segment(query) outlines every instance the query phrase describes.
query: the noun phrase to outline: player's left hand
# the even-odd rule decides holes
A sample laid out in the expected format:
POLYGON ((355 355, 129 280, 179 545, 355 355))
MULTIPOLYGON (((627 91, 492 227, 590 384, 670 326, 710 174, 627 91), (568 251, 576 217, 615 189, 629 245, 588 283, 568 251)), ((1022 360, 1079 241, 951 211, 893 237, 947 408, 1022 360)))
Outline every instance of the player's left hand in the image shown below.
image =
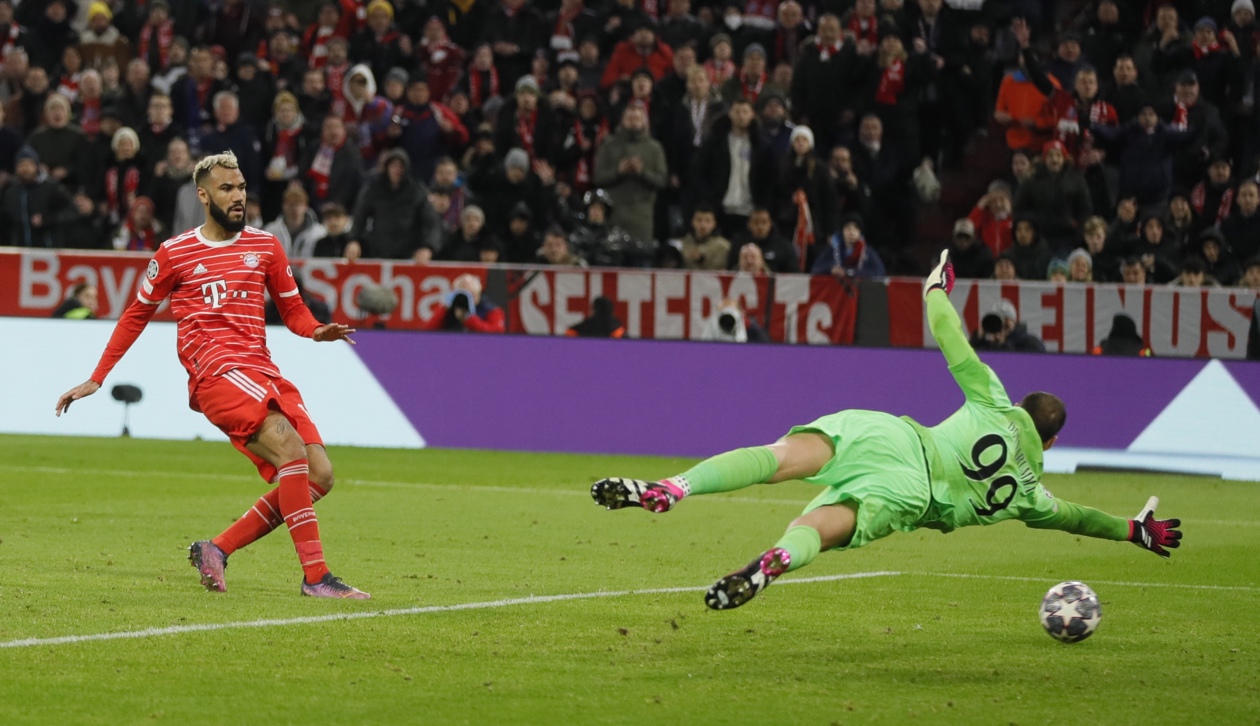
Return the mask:
POLYGON ((1165 558, 1171 557, 1167 549, 1179 548, 1182 534, 1177 528, 1181 524, 1179 519, 1157 520, 1154 516, 1154 512, 1159 503, 1158 497, 1151 497, 1143 509, 1134 520, 1130 520, 1130 531, 1129 540, 1141 547, 1165 558))
POLYGON ((948 294, 952 291, 955 280, 953 265, 948 256, 948 251, 942 251, 937 265, 929 274, 924 282, 923 293, 925 299, 930 291, 934 289, 941 289, 948 294))
POLYGON ((356 330, 346 325, 340 324, 327 324, 316 328, 312 336, 313 339, 318 342, 326 342, 340 340, 344 340, 352 345, 356 342, 348 336, 356 332, 356 330))
POLYGON ((58 418, 63 412, 67 412, 72 402, 93 394, 99 390, 102 385, 90 380, 79 385, 62 395, 58 400, 55 411, 58 418))

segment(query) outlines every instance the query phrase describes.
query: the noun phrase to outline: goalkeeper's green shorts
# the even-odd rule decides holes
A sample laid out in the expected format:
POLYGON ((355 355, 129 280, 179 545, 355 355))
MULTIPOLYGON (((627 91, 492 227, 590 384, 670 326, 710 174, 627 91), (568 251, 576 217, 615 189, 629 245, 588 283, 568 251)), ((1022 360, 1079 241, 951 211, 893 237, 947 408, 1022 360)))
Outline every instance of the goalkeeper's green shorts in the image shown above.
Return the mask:
POLYGON ((856 529, 849 544, 835 549, 853 549, 890 535, 895 531, 911 531, 919 527, 931 501, 931 491, 922 444, 915 429, 903 420, 886 413, 860 410, 848 410, 822 417, 807 425, 793 427, 788 434, 814 432, 830 437, 835 447, 835 454, 817 474, 803 481, 828 487, 807 505, 804 514, 822 506, 846 503, 856 504, 857 516, 856 529))

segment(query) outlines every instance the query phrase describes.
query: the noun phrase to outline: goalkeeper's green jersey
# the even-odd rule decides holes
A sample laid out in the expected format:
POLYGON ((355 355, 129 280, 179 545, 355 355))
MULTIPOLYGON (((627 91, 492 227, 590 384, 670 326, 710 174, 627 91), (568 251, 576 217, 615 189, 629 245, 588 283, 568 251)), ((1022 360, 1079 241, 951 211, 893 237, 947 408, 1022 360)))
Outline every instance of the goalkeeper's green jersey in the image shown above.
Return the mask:
POLYGON ((934 290, 927 295, 927 312, 930 329, 945 356, 951 372, 967 400, 963 407, 937 426, 927 428, 907 418, 919 433, 930 469, 932 503, 921 525, 946 531, 965 526, 993 524, 1010 518, 1020 519, 1030 527, 1061 530, 1094 537, 1124 541, 1128 535, 1128 520, 1055 498, 1041 483, 1043 472, 1043 446, 1030 415, 1011 402, 998 377, 978 357, 963 333, 958 315, 943 290, 934 290))

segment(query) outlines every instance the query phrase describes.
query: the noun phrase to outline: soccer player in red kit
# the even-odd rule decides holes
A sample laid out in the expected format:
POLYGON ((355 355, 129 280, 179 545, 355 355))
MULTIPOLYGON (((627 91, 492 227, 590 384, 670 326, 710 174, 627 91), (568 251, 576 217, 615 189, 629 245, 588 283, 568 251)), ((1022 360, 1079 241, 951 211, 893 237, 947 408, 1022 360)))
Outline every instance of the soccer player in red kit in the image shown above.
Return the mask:
POLYGON ((150 261, 136 297, 121 316, 99 364, 88 381, 63 394, 56 403, 58 417, 75 401, 95 393, 168 296, 178 325, 178 356, 189 375, 189 404, 229 436, 232 444, 253 461, 265 481, 278 484, 217 538, 192 543, 189 556, 207 590, 226 591, 224 575, 228 556, 285 523, 292 538, 304 573, 301 594, 316 597, 367 599, 371 596, 348 585, 330 573, 324 559, 313 503, 327 494, 333 484, 332 468, 318 432, 296 387, 281 376, 265 345, 264 289, 273 297, 287 327, 298 335, 320 341, 350 340, 351 328, 338 324, 319 325, 302 301, 282 246, 273 235, 245 226, 246 183, 231 151, 204 158, 195 168, 194 181, 208 221, 163 243, 150 261))

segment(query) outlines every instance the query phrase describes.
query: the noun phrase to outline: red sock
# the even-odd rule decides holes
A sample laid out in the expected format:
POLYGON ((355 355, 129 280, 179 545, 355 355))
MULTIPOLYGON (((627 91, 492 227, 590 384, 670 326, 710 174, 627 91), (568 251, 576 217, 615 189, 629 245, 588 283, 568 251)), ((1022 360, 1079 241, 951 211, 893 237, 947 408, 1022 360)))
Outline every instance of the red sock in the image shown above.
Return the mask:
POLYGON ((324 560, 308 477, 308 463, 306 459, 299 459, 282 466, 279 471, 279 494, 280 510, 292 538, 308 584, 314 584, 329 572, 324 560))
MULTIPOLYGON (((277 486, 262 497, 232 525, 211 541, 227 555, 250 544, 268 534, 282 524, 283 519, 280 513, 280 494, 277 486)), ((328 492, 316 484, 309 482, 312 504, 325 497, 328 492)))

